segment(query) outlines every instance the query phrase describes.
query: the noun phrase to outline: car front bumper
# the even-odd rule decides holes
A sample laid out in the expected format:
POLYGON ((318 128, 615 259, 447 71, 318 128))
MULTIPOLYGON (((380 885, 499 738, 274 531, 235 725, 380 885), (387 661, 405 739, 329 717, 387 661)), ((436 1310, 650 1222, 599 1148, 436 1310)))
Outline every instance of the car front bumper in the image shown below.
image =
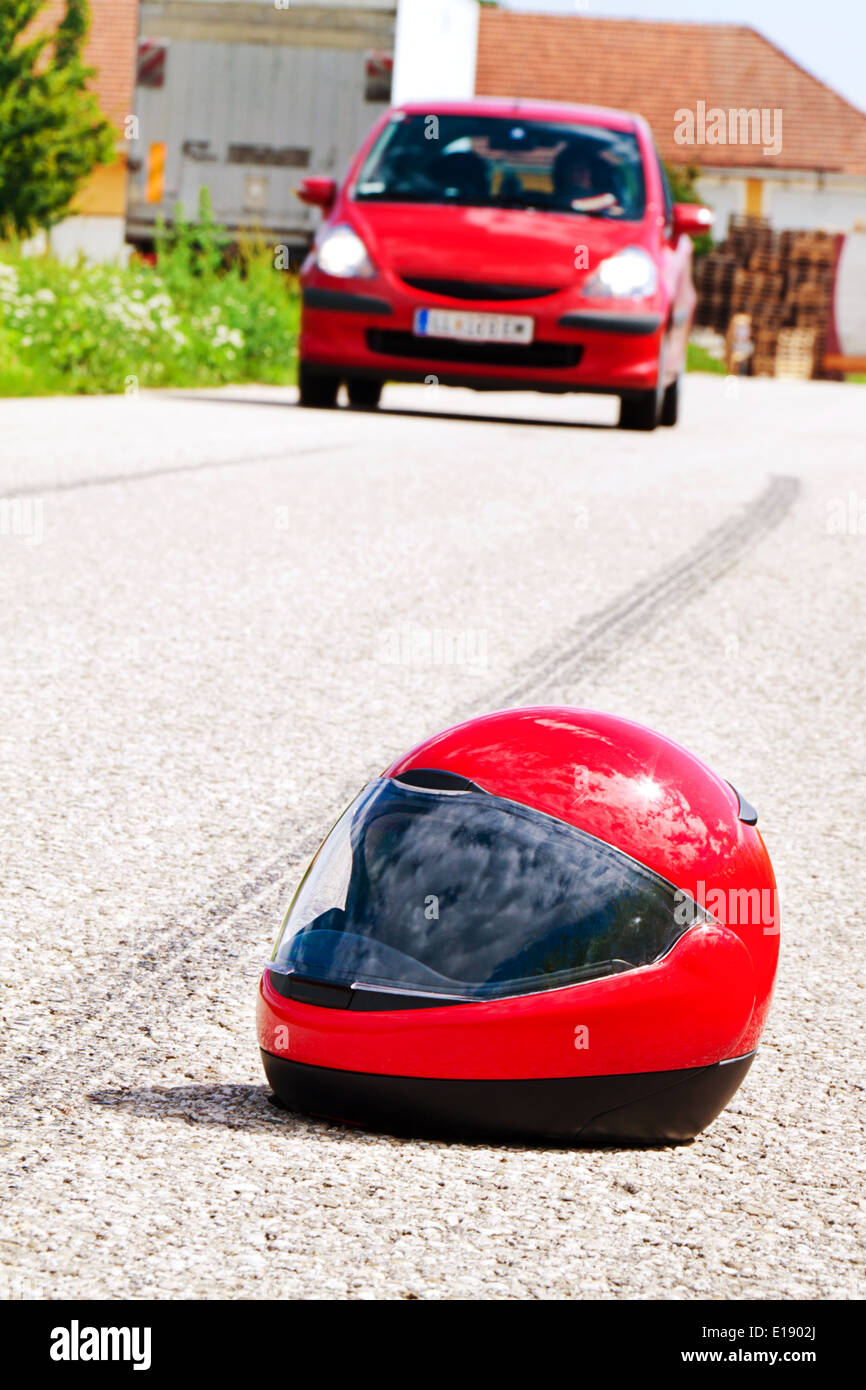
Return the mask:
POLYGON ((528 389, 559 392, 594 392, 624 395, 656 388, 661 347, 667 319, 663 305, 656 301, 636 306, 588 301, 575 303, 575 293, 562 293, 541 301, 481 302, 449 300, 414 291, 390 279, 339 282, 314 270, 304 276, 300 355, 307 370, 394 380, 471 386, 477 389, 528 389), (413 331, 415 312, 422 308, 443 308, 456 312, 531 316, 536 324, 532 345, 490 344, 419 337, 413 331))

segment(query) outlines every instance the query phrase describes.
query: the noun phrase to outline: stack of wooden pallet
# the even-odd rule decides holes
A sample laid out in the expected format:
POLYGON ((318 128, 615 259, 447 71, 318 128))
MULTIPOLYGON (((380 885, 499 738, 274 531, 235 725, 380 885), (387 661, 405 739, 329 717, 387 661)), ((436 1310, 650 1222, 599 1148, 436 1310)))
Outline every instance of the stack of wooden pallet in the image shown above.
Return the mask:
POLYGON ((824 341, 829 311, 836 257, 836 238, 830 234, 821 232, 783 232, 780 236, 780 252, 784 257, 786 268, 786 323, 793 328, 812 331, 816 351, 823 353, 824 341))
POLYGON ((754 255, 759 255, 775 250, 777 240, 777 236, 768 219, 747 216, 731 215, 725 244, 728 251, 741 266, 747 266, 754 255))
POLYGON ((730 313, 748 313, 754 325, 769 328, 782 326, 784 278, 781 274, 751 269, 746 270, 739 268, 735 271, 730 313))
POLYGON ((695 264, 695 281, 698 293, 697 322, 726 334, 733 315, 748 315, 754 348, 748 363, 751 374, 804 377, 821 374, 836 255, 836 236, 822 231, 774 231, 765 219, 732 216, 726 239, 715 251, 695 264))
POLYGON ((698 293, 698 322, 713 328, 716 332, 725 333, 730 318, 734 279, 738 266, 736 258, 719 252, 715 252, 696 261, 694 269, 695 282, 698 293))

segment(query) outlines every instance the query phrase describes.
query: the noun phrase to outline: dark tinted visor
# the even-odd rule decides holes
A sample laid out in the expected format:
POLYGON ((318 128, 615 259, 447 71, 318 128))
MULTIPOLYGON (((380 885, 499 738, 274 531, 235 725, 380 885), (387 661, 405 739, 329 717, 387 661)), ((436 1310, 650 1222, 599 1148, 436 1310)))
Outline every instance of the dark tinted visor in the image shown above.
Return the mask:
POLYGON ((337 823, 313 861, 288 911, 271 965, 277 972, 340 985, 445 996, 457 1000, 488 1000, 559 987, 639 967, 660 959, 699 916, 699 910, 683 912, 681 893, 651 871, 605 843, 550 816, 478 790, 427 789, 386 778, 370 783, 337 823))

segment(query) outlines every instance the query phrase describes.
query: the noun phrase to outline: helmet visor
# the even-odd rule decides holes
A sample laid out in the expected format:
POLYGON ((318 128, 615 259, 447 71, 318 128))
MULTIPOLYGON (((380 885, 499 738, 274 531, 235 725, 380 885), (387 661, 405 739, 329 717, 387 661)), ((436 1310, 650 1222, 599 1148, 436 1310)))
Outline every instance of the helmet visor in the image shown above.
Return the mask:
POLYGON ((371 782, 338 821, 313 860, 288 911, 271 963, 275 971, 340 985, 441 996, 457 1001, 488 1000, 550 989, 635 968, 658 960, 701 915, 669 883, 613 847, 548 815, 475 789, 454 791, 406 785, 392 778, 371 782))

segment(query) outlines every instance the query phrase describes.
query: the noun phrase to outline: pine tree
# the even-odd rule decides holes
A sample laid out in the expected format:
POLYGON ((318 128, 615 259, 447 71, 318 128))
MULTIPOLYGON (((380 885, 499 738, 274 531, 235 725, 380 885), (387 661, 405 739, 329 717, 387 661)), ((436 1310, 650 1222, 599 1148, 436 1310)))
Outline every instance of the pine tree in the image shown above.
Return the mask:
POLYGON ((65 14, 55 31, 33 35, 26 32, 45 5, 45 0, 0 0, 0 237, 31 236, 38 227, 48 228, 64 217, 75 194, 96 165, 113 161, 115 134, 86 85, 95 72, 84 65, 82 53, 89 26, 89 0, 66 0, 65 14))

